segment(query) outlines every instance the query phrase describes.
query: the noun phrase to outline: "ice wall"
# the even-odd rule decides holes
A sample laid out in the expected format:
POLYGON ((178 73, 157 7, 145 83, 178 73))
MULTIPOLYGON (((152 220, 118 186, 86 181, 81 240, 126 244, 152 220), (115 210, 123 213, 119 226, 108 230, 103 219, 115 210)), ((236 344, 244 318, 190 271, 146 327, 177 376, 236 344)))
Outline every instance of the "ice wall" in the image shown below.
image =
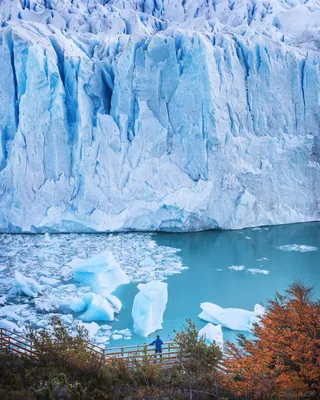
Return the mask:
POLYGON ((240 1, 231 8, 230 2, 178 1, 167 2, 134 0, 101 2, 6 0, 0 4, 0 227, 3 232, 164 230, 181 231, 215 228, 232 229, 250 226, 320 220, 320 7, 318 2, 278 2, 240 1))

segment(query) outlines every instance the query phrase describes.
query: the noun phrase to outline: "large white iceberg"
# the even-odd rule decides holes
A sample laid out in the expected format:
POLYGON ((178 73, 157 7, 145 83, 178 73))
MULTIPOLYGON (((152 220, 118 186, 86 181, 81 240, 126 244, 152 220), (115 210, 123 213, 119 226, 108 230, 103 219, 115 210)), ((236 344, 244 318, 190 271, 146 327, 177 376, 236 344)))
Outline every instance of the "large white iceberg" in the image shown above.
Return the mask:
POLYGON ((212 343, 213 341, 219 346, 222 351, 223 349, 223 335, 221 325, 216 326, 211 323, 206 324, 203 328, 199 330, 198 335, 199 338, 204 338, 206 341, 206 343, 212 343))
POLYGON ((73 268, 75 281, 91 287, 94 292, 103 296, 109 296, 119 285, 126 284, 130 282, 128 275, 123 271, 111 252, 107 250, 87 259, 79 259, 72 261, 71 265, 73 268))
POLYGON ((134 322, 133 328, 136 335, 146 337, 150 334, 162 328, 163 316, 166 306, 168 298, 167 283, 159 281, 153 281, 146 284, 138 284, 139 293, 135 296, 133 304, 132 315, 134 322))
POLYGON ((33 279, 25 276, 18 271, 15 271, 14 287, 11 289, 9 295, 20 294, 31 297, 37 297, 39 293, 43 290, 43 287, 33 279))
POLYGON ((203 311, 199 314, 199 318, 211 323, 215 324, 219 324, 225 327, 233 330, 244 331, 250 331, 252 328, 254 322, 259 322, 259 316, 263 316, 265 309, 261 305, 257 304, 254 309, 254 311, 250 311, 242 309, 234 308, 224 308, 212 303, 206 302, 201 304, 200 306, 203 311))
POLYGON ((320 4, 318 0, 236 0, 205 1, 201 0, 125 0, 99 1, 77 0, 43 1, 2 0, 0 10, 0 229, 12 232, 162 230, 186 231, 213 228, 231 229, 253 226, 319 220, 320 184, 319 94, 320 90, 319 55, 320 29, 320 4))

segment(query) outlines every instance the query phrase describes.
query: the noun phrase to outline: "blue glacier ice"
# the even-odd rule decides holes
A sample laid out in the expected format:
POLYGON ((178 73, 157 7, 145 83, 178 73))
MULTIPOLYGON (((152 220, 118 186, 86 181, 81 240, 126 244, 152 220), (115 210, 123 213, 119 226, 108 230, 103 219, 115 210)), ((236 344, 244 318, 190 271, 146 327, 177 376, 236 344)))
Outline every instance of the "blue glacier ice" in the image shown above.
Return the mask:
POLYGON ((84 313, 79 316, 79 320, 87 322, 94 321, 114 321, 114 314, 115 310, 111 304, 104 298, 96 294, 89 294, 85 296, 84 300, 86 304, 84 313))
MULTIPOLYGON (((122 270, 119 264, 115 259, 111 251, 107 250, 103 252, 95 255, 87 259, 79 259, 73 260, 71 264, 74 274, 73 278, 75 282, 78 282, 91 287, 94 292, 102 296, 108 297, 119 285, 126 284, 130 282, 128 275, 122 270)), ((111 298, 111 303, 113 301, 119 307, 118 299, 113 296, 111 298)))
POLYGON ((320 5, 318 0, 241 0, 237 1, 167 0, 1 0, 0 9, 0 230, 14 232, 77 232, 141 230, 189 231, 212 228, 233 229, 251 226, 320 220, 320 5))
POLYGON ((133 323, 133 329, 135 334, 144 337, 146 337, 152 333, 162 328, 163 316, 168 299, 167 283, 159 281, 153 281, 146 284, 138 284, 139 293, 134 298, 132 311, 133 323))

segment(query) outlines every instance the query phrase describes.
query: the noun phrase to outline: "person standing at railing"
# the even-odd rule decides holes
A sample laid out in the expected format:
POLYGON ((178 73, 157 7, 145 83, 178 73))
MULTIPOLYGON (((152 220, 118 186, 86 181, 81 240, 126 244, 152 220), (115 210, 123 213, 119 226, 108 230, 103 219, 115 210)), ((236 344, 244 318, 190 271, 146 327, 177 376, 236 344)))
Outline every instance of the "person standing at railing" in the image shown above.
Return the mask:
POLYGON ((155 345, 155 363, 157 359, 157 354, 159 353, 161 361, 162 359, 162 348, 163 342, 160 337, 161 336, 157 335, 157 338, 152 342, 148 345, 155 345))

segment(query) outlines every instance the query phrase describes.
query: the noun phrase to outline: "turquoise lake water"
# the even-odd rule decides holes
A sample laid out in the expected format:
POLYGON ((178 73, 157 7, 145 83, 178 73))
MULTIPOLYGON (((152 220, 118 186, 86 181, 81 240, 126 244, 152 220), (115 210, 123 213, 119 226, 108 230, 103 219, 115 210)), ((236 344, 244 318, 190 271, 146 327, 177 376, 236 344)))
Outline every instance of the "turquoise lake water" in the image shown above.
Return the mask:
MULTIPOLYGON (((212 231, 183 234, 179 233, 81 234, 23 235, 0 234, 0 296, 6 297, 14 283, 14 274, 17 270, 41 283, 44 277, 57 278, 58 284, 48 287, 36 299, 20 296, 6 299, 5 307, 0 307, 0 319, 5 318, 18 323, 21 329, 28 321, 37 327, 46 326, 51 313, 59 315, 60 310, 56 306, 56 300, 64 298, 78 298, 90 291, 89 287, 73 282, 71 273, 70 278, 64 278, 64 271, 75 258, 89 258, 109 248, 121 266, 129 275, 132 283, 119 287, 114 294, 122 301, 123 308, 115 321, 108 323, 112 328, 101 328, 99 345, 120 346, 149 342, 155 337, 156 333, 145 339, 134 335, 129 339, 108 340, 113 333, 126 328, 132 329, 133 323, 131 314, 134 297, 138 292, 137 283, 157 279, 166 281, 168 285, 168 301, 164 316, 163 329, 159 332, 165 341, 170 340, 174 335, 173 330, 180 330, 188 318, 195 322, 199 329, 207 323, 198 318, 201 302, 212 302, 222 307, 239 308, 252 310, 257 303, 264 305, 277 291, 281 292, 297 279, 305 284, 314 286, 315 295, 320 298, 320 223, 305 223, 231 231, 212 231), (153 259, 153 266, 145 262, 153 259)), ((235 340, 237 332, 223 328, 224 340, 235 340)), ((79 318, 78 314, 70 318, 79 318)))
MULTIPOLYGON (((185 234, 175 233, 168 234, 162 233, 156 235, 155 239, 157 244, 181 249, 180 256, 184 265, 190 268, 181 273, 167 278, 168 288, 168 302, 164 317, 163 329, 160 333, 163 340, 168 340, 172 335, 173 329, 179 330, 185 324, 186 318, 192 319, 200 329, 206 322, 199 319, 197 315, 201 312, 200 303, 205 302, 212 302, 224 307, 232 307, 253 310, 255 303, 266 305, 268 300, 273 297, 276 291, 281 292, 297 279, 308 285, 314 286, 316 296, 320 296, 320 223, 303 224, 286 225, 255 229, 249 229, 238 231, 211 231, 185 234), (289 251, 279 249, 279 246, 294 245, 315 246, 317 251, 289 251), (246 271, 252 268, 270 272, 266 274, 258 273, 253 274, 246 271), (244 266, 246 270, 238 271, 229 269, 230 266, 244 266)), ((118 293, 123 303, 123 309, 119 317, 119 322, 113 323, 121 329, 132 325, 131 309, 134 296, 137 292, 135 285, 119 288, 118 293)), ((223 329, 224 340, 235 340, 237 332, 227 329, 223 329)), ((133 336, 129 344, 149 341, 133 336)), ((120 340, 113 343, 119 345, 129 345, 127 341, 120 340)))

